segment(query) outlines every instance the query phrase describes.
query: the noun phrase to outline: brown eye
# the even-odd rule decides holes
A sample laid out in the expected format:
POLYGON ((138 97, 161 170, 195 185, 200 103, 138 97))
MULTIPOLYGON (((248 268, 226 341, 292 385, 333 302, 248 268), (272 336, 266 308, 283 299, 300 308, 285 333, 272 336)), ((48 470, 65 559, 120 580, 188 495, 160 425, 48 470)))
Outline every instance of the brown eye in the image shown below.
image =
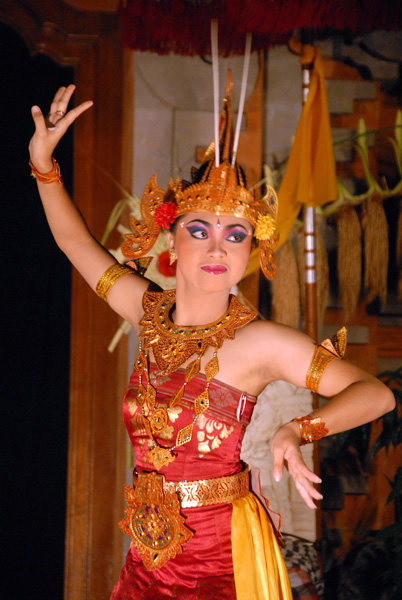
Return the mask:
POLYGON ((242 242, 245 239, 246 235, 246 234, 240 231, 236 231, 238 232, 234 232, 228 235, 227 240, 234 243, 238 243, 242 242))
POLYGON ((202 227, 192 225, 194 226, 187 227, 188 232, 189 230, 190 235, 196 239, 207 239, 208 235, 206 231, 202 227))

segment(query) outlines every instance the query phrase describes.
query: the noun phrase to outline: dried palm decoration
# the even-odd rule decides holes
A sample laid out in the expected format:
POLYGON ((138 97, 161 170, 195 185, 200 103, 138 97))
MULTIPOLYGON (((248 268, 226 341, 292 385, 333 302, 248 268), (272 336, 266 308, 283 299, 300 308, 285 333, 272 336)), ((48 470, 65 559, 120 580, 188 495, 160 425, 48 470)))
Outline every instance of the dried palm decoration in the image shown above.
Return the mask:
MULTIPOLYGON (((325 313, 328 304, 329 292, 329 273, 328 256, 320 229, 319 223, 317 221, 316 233, 315 238, 316 250, 315 254, 316 258, 317 303, 317 315, 318 327, 321 329, 324 323, 325 313)), ((300 233, 297 238, 297 261, 299 273, 300 289, 300 294, 303 313, 305 313, 305 264, 304 241, 304 233, 300 233)))
POLYGON ((376 193, 363 202, 363 208, 362 225, 364 240, 364 286, 368 293, 368 300, 369 302, 378 296, 382 304, 385 304, 387 296, 387 279, 389 252, 388 227, 381 197, 376 193))
POLYGON ((271 319, 276 322, 288 325, 295 328, 299 327, 300 313, 300 294, 298 278, 298 272, 295 255, 291 241, 288 240, 276 255, 277 269, 277 274, 275 279, 271 282, 272 298, 272 308, 271 319))
POLYGON ((398 221, 396 249, 397 263, 399 271, 398 290, 398 298, 402 301, 402 201, 400 204, 400 209, 398 221))
POLYGON ((362 255, 361 228, 358 216, 354 208, 346 205, 340 208, 337 213, 337 235, 338 239, 337 264, 337 269, 339 288, 340 301, 344 310, 344 318, 346 323, 354 312, 358 304, 361 287, 362 255))

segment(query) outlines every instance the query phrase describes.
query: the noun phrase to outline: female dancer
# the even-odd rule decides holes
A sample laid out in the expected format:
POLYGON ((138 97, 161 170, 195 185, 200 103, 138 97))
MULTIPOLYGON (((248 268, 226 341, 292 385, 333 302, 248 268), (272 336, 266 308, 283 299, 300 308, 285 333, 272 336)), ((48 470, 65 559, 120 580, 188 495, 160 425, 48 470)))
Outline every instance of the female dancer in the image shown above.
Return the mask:
POLYGON ((332 400, 309 416, 299 417, 278 429, 270 445, 274 456, 274 479, 279 480, 285 465, 294 479, 297 488, 309 508, 322 497, 313 485, 321 480, 305 465, 300 450, 300 444, 364 424, 392 409, 395 401, 390 390, 372 376, 341 360, 345 342, 343 334, 319 347, 303 333, 274 323, 253 320, 256 315, 230 295, 230 289, 243 277, 254 239, 258 239, 262 272, 272 279, 276 196, 272 189, 260 200, 247 191, 241 169, 230 161, 230 104, 225 100, 225 120, 219 166, 208 153, 191 186, 170 183, 167 191, 161 190, 153 177, 145 189, 141 204, 142 220, 132 220, 133 232, 124 245, 126 257, 141 258, 151 248, 162 228, 167 230, 166 236, 172 260, 177 260, 177 291, 151 291, 148 281, 126 266, 120 264, 93 238, 61 183, 60 171, 52 156, 56 145, 72 122, 93 104, 88 101, 67 112, 74 86, 58 89, 46 121, 38 107, 31 108, 36 130, 30 142, 30 161, 50 227, 57 243, 91 287, 120 315, 130 323, 139 335, 140 349, 124 402, 124 418, 135 452, 134 488, 126 488, 127 515, 120 525, 133 541, 111 599, 204 598, 268 600, 291 599, 291 593, 271 518, 250 488, 248 468, 239 461, 241 441, 258 394, 273 380, 283 380, 318 391, 332 400))

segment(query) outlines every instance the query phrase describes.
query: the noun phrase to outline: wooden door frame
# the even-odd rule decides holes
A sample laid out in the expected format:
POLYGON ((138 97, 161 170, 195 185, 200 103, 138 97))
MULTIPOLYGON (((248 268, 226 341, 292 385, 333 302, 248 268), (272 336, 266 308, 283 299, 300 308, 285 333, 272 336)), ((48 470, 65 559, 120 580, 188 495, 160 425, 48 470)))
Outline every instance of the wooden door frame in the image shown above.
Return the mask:
MULTIPOLYGON (((107 353, 107 345, 119 325, 119 319, 102 301, 95 296, 78 274, 74 271, 72 286, 68 474, 64 600, 101 600, 109 598, 120 569, 122 560, 122 536, 117 526, 123 512, 123 489, 125 465, 125 435, 121 416, 120 401, 127 378, 127 352, 123 342, 113 354, 107 353)), ((94 99, 94 107, 77 121, 74 131, 74 198, 95 237, 100 238, 111 210, 120 197, 118 190, 95 165, 99 166, 127 188, 131 189, 133 106, 132 80, 133 56, 121 48, 117 15, 76 10, 60 1, 44 2, 40 0, 1 0, 0 20, 13 28, 24 40, 32 54, 44 53, 60 64, 74 66, 77 103, 85 99, 94 99)))

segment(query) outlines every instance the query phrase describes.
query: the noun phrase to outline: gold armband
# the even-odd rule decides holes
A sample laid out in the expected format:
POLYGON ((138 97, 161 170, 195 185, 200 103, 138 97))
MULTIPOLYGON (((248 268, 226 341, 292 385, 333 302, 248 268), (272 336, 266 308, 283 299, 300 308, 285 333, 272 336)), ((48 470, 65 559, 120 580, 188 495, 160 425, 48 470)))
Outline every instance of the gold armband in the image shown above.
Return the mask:
POLYGON ((105 271, 99 280, 96 286, 95 290, 98 296, 107 302, 107 295, 110 290, 117 281, 122 277, 126 275, 136 273, 132 269, 120 264, 114 264, 105 271))
POLYGON ((300 445, 304 445, 319 440, 328 434, 328 429, 326 429, 325 424, 320 417, 314 418, 310 415, 302 417, 297 417, 291 420, 298 423, 300 429, 301 441, 300 445))
POLYGON ((324 371, 330 362, 335 359, 343 357, 346 349, 347 337, 347 331, 345 327, 342 327, 334 336, 325 340, 319 345, 317 345, 312 361, 306 375, 306 388, 307 388, 314 392, 318 392, 319 382, 324 371))

